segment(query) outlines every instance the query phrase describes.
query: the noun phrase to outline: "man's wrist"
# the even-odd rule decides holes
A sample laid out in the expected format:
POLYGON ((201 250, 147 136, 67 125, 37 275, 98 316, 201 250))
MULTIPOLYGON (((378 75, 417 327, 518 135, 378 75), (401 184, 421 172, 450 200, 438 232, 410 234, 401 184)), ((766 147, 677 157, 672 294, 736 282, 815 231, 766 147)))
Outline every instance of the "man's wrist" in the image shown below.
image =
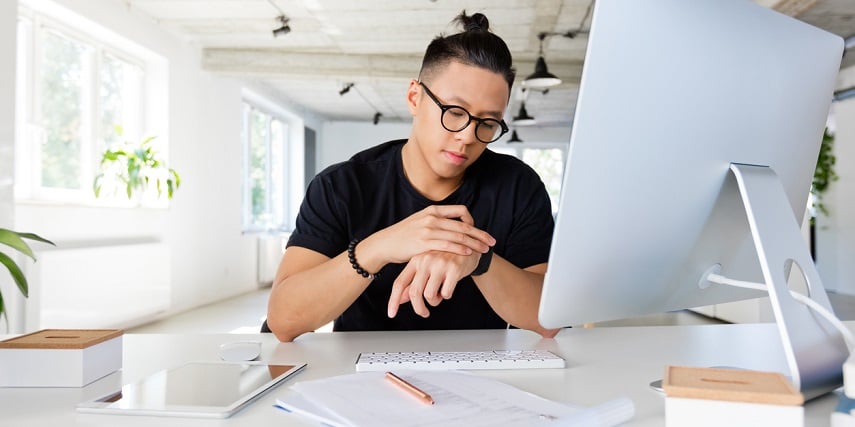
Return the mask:
POLYGON ((370 278, 372 281, 380 276, 380 269, 372 270, 377 272, 375 273, 371 273, 362 266, 359 262, 356 257, 356 247, 360 242, 362 240, 357 238, 350 241, 347 250, 348 261, 350 262, 351 266, 356 272, 358 274, 365 278, 370 278))
POLYGON ((480 258, 479 263, 470 275, 473 276, 477 276, 481 275, 485 273, 489 270, 491 263, 493 253, 493 249, 491 246, 487 252, 482 254, 480 258))

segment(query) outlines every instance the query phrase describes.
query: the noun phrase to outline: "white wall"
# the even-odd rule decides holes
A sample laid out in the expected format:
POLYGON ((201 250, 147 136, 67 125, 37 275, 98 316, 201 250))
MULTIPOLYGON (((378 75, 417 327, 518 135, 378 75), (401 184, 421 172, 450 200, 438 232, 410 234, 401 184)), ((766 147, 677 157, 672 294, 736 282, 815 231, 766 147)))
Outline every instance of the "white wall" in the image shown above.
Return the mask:
MULTIPOLYGON (((36 204, 17 204, 15 227, 38 233, 57 242, 153 236, 170 245, 172 292, 170 314, 244 292, 256 288, 256 254, 255 237, 241 235, 241 162, 236 160, 242 157, 241 136, 241 87, 237 82, 202 71, 199 51, 165 32, 149 19, 131 13, 124 3, 106 0, 77 1, 59 0, 60 4, 166 58, 169 63, 168 101, 155 107, 167 110, 168 135, 160 135, 168 139, 170 164, 181 174, 182 183, 168 209, 114 209, 36 204)), ((15 2, 3 2, 2 20, 15 19, 15 2)), ((0 86, 14 80, 6 77, 6 60, 0 68, 0 86)), ((8 42, 5 35, 0 37, 0 53, 4 53, 8 42)), ((97 268, 97 259, 92 264, 81 268, 97 268)), ((15 26, 3 24, 4 33, 15 26)), ((7 197, 0 197, 0 203, 9 203, 7 197)))
POLYGON ((409 138, 411 122, 380 122, 377 126, 370 122, 336 121, 329 121, 323 124, 322 136, 318 138, 317 154, 318 172, 331 165, 348 159, 355 153, 390 140, 409 138))
MULTIPOLYGON (((16 24, 17 6, 16 2, 7 2, 0 2, 0 228, 12 228, 14 221, 13 185, 14 172, 15 98, 15 76, 16 24)), ((14 317, 17 306, 14 301, 18 292, 14 286, 4 267, 0 267, 0 288, 3 292, 5 302, 14 317)), ((10 253, 5 249, 1 249, 5 253, 10 253)))
MULTIPOLYGON (((324 124, 322 138, 318 148, 318 172, 328 166, 348 159, 357 152, 393 139, 405 139, 409 137, 411 128, 411 122, 401 122, 385 123, 381 122, 377 125, 367 122, 330 121, 324 124)), ((570 137, 570 128, 534 127, 521 127, 516 130, 522 140, 527 144, 563 142, 569 143, 570 137)), ((491 146, 506 146, 505 142, 509 137, 510 132, 499 141, 492 143, 491 146)))
MULTIPOLYGON (((855 146, 855 99, 851 98, 832 105, 836 126, 834 150, 837 160, 835 170, 840 178, 830 186, 824 200, 830 216, 817 218, 817 234, 816 249, 817 265, 826 288, 837 292, 855 295, 855 219, 855 146)), ((838 79, 837 89, 842 89, 855 87, 855 67, 850 67, 840 72, 838 79)))
POLYGON ((13 204, 14 152, 15 120, 15 76, 16 28, 16 2, 0 2, 0 227, 8 228, 13 223, 13 204))

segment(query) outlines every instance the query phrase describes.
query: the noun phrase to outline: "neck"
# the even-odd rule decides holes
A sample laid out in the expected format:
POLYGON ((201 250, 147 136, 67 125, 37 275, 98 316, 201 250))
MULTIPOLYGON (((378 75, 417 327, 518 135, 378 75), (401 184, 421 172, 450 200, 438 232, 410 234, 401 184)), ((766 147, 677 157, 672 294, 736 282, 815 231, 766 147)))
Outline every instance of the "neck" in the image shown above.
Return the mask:
POLYGON ((404 174, 407 179, 414 189, 422 195, 432 201, 440 201, 446 198, 459 188, 463 181, 463 175, 448 178, 437 175, 430 167, 418 149, 408 141, 402 148, 402 163, 404 174))

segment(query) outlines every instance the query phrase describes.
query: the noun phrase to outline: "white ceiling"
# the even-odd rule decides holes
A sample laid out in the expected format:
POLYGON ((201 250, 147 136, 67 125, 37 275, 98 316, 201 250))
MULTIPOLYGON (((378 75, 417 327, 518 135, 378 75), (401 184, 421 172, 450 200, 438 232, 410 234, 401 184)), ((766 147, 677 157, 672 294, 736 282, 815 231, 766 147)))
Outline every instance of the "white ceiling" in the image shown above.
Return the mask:
MULTIPOLYGON (((537 34, 544 31, 561 32, 588 28, 590 21, 586 16, 592 0, 357 0, 121 0, 132 10, 153 19, 166 30, 203 49, 203 68, 213 72, 245 79, 328 120, 371 120, 376 110, 383 114, 383 120, 410 121, 403 99, 408 82, 417 75, 424 50, 430 40, 440 33, 453 33, 459 30, 449 23, 465 7, 468 13, 483 12, 490 20, 492 30, 506 41, 513 55, 519 81, 533 71, 538 48, 537 34), (276 18, 282 10, 290 19, 291 33, 274 39, 271 31, 280 25, 276 18), (347 82, 355 82, 355 88, 342 97, 337 93, 347 82)), ((526 110, 541 124, 569 125, 572 118, 587 40, 584 34, 571 39, 559 36, 547 38, 544 48, 549 70, 564 81, 547 93, 527 92, 526 110)), ((855 0, 754 0, 844 37, 855 36, 855 0)), ((522 92, 515 88, 507 116, 508 120, 518 112, 522 92)), ((855 65, 855 51, 843 59, 846 65, 855 65)))

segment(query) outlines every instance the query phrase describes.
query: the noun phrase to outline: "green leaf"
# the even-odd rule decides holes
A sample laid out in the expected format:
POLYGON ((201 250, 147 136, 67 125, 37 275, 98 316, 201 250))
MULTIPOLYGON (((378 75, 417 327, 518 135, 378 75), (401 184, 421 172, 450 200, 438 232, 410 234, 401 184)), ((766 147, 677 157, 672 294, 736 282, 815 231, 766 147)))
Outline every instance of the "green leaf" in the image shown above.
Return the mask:
POLYGON ((167 179, 167 193, 168 199, 172 199, 174 191, 173 180, 171 179, 167 179))
POLYGON ((35 260, 35 256, 29 246, 22 239, 18 233, 7 229, 0 228, 0 243, 4 244, 22 253, 35 260))
POLYGON ((0 314, 2 314, 6 324, 7 326, 7 334, 9 329, 8 322, 8 318, 5 309, 3 301, 2 292, 0 292, 0 314))
POLYGON ((101 173, 97 175, 96 176, 93 183, 93 189, 95 197, 97 198, 100 196, 100 192, 102 187, 102 182, 101 182, 105 174, 101 173))
POLYGON ((23 273, 14 261, 10 257, 3 253, 0 253, 0 263, 4 264, 13 278, 16 284, 24 297, 28 297, 28 286, 27 281, 23 273))
POLYGON ((46 243, 51 245, 56 246, 53 242, 44 238, 33 233, 23 233, 19 232, 18 235, 23 238, 31 240, 40 241, 38 242, 46 243))

